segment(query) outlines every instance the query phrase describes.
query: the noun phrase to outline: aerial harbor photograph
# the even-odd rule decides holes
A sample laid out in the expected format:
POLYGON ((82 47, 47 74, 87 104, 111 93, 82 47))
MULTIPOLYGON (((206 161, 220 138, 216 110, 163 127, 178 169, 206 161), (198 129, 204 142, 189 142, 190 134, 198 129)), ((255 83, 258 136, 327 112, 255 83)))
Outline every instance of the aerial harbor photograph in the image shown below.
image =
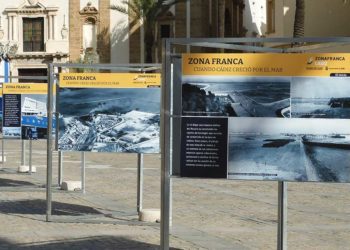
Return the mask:
POLYGON ((183 115, 200 116, 218 116, 241 117, 290 117, 290 78, 286 77, 225 77, 191 76, 184 76, 182 80, 182 111, 183 115))
POLYGON ((291 87, 291 116, 298 118, 345 118, 350 119, 350 77, 293 77, 291 87))
POLYGON ((75 89, 61 88, 59 94, 59 110, 60 116, 58 146, 60 150, 67 151, 117 152, 152 153, 159 153, 160 92, 160 88, 124 89, 109 89, 105 88, 101 89, 75 89))
POLYGON ((348 163, 350 160, 350 122, 345 120, 337 119, 288 119, 266 118, 229 118, 229 145, 228 178, 233 179, 270 180, 297 181, 347 182, 350 182, 350 167, 348 163))

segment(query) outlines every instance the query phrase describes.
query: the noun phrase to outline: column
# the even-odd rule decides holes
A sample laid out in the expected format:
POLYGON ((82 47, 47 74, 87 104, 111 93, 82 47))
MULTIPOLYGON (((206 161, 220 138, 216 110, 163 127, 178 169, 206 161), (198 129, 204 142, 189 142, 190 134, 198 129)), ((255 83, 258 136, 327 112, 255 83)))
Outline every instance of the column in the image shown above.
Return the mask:
POLYGON ((11 20, 12 18, 11 23, 12 24, 11 31, 11 40, 13 41, 15 37, 15 27, 14 23, 15 17, 13 16, 11 16, 11 20))
POLYGON ((19 40, 18 37, 18 23, 17 25, 18 20, 17 16, 13 16, 13 40, 17 41, 19 40))
POLYGON ((48 28, 48 40, 51 40, 51 15, 48 15, 48 26, 47 24, 48 28))
POLYGON ((8 16, 8 40, 11 41, 12 39, 12 16, 8 16))
POLYGON ((55 15, 52 15, 52 21, 51 19, 52 23, 51 21, 52 27, 51 26, 52 33, 52 39, 55 40, 55 15))

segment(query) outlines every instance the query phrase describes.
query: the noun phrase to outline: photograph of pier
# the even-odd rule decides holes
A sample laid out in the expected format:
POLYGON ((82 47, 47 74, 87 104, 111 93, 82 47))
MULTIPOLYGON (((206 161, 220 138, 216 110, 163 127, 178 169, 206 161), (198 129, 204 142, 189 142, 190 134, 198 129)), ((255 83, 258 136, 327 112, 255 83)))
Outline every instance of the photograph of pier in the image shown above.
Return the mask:
POLYGON ((182 114, 192 116, 218 116, 241 117, 290 117, 290 79, 286 77, 223 77, 201 76, 183 76, 182 81, 182 114))
POLYGON ((229 118, 229 148, 228 171, 228 179, 298 181, 341 182, 350 182, 350 121, 343 119, 289 119, 267 118, 229 118))
POLYGON ((291 87, 291 116, 297 118, 333 118, 350 119, 350 77, 293 77, 291 87))
POLYGON ((159 153, 160 106, 160 88, 125 89, 121 88, 81 89, 65 88, 60 90, 59 95, 59 111, 60 115, 58 149, 65 151, 82 151, 105 152, 123 152, 146 153, 159 153))

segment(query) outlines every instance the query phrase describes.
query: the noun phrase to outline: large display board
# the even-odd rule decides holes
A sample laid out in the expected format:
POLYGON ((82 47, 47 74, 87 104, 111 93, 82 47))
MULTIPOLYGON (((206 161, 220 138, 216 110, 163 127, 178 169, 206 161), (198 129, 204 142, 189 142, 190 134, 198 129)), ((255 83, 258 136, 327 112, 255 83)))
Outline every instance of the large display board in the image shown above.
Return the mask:
POLYGON ((215 177, 232 179, 300 181, 350 182, 350 54, 184 54, 182 61, 182 89, 181 100, 175 100, 182 104, 180 176, 188 177, 215 177))
POLYGON ((64 151, 121 152, 144 153, 159 153, 160 107, 160 74, 140 73, 61 73, 60 77, 57 108, 60 115, 59 128, 58 149, 64 151))
POLYGON ((47 100, 47 84, 37 83, 3 83, 3 90, 2 102, 3 110, 3 117, 2 121, 3 127, 3 137, 9 139, 42 139, 46 138, 47 132, 47 108, 46 104, 47 100))

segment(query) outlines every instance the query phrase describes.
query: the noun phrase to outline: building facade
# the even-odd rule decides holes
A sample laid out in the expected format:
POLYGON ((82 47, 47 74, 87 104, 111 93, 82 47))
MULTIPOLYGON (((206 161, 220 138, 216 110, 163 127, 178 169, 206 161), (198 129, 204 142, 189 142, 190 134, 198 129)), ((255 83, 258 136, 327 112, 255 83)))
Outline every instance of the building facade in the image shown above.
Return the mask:
POLYGON ((15 54, 11 59, 10 69, 13 76, 42 76, 47 75, 47 64, 51 62, 67 62, 69 54, 69 37, 68 30, 69 26, 68 11, 68 1, 42 0, 44 1, 32 0, 13 0, 0 6, 0 16, 1 20, 0 29, 0 43, 4 45, 17 45, 18 48, 15 54))
MULTIPOLYGON (((122 5, 123 0, 13 0, 0 6, 0 44, 17 44, 18 50, 11 60, 11 72, 12 76, 31 75, 47 75, 47 64, 51 62, 116 63, 122 64, 144 62, 144 42, 142 38, 142 27, 139 20, 133 20, 132 17, 111 9, 110 5, 122 5)), ((202 37, 292 37, 295 11, 295 0, 189 0, 191 1, 178 3, 162 16, 158 17, 153 48, 153 54, 154 62, 161 62, 161 39, 172 37, 190 37, 195 38, 202 37)), ((350 20, 350 3, 344 4, 344 0, 305 0, 305 21, 304 28, 306 37, 317 36, 350 36, 350 29, 346 28, 350 20)), ((214 52, 218 50, 192 47, 190 52, 214 52)), ((184 46, 178 46, 175 50, 179 53, 187 51, 184 46)), ((4 67, 0 66, 0 76, 4 67)))

